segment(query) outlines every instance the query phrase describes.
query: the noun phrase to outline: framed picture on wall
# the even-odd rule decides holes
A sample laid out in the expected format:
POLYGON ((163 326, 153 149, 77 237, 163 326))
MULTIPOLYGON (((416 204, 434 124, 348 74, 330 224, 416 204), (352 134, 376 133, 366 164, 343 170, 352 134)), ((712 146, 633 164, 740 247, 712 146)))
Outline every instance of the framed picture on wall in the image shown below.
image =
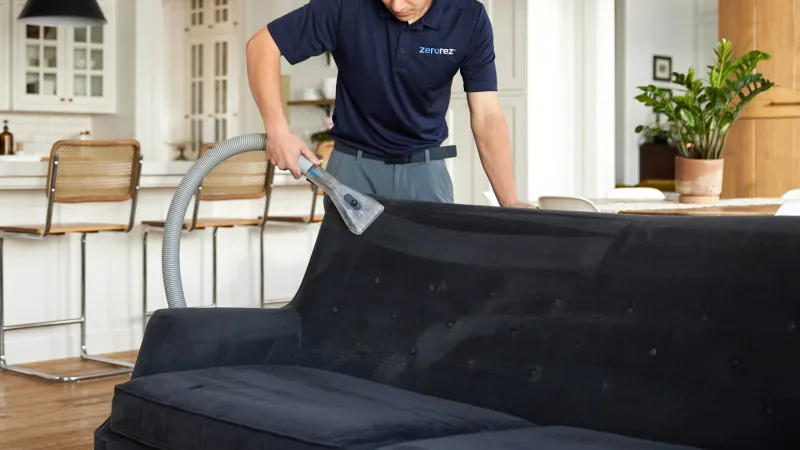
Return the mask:
POLYGON ((672 67, 672 58, 667 56, 655 55, 653 58, 653 76, 654 80, 661 81, 671 81, 672 67))

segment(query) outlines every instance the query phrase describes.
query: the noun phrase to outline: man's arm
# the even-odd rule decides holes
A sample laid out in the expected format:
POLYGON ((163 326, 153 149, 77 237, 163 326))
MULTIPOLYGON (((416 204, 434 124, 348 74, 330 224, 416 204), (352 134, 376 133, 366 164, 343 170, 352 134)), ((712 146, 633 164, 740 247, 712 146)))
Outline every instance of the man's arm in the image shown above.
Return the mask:
POLYGON ((288 121, 283 110, 281 94, 281 52, 271 35, 268 28, 264 27, 252 36, 247 42, 246 49, 247 75, 251 92, 262 117, 266 132, 268 136, 275 136, 289 131, 288 121))
POLYGON ((460 69, 469 106, 472 131, 478 148, 480 159, 495 194, 501 206, 523 206, 519 201, 516 192, 507 123, 499 103, 492 25, 485 10, 481 5, 480 13, 473 30, 468 53, 460 69))
POLYGON ((275 20, 254 34, 247 42, 246 49, 247 74, 251 92, 261 115, 267 136, 266 158, 280 169, 288 169, 296 179, 301 176, 298 166, 298 159, 301 154, 314 164, 320 164, 319 160, 310 150, 302 139, 291 132, 283 110, 281 94, 281 56, 285 57, 290 64, 295 64, 336 48, 342 0, 310 0, 307 4, 275 20))
POLYGON ((517 198, 511 154, 511 146, 508 131, 507 121, 499 104, 497 92, 471 92, 466 94, 470 112, 471 127, 477 146, 480 159, 489 180, 501 206, 517 206, 520 202, 517 198))

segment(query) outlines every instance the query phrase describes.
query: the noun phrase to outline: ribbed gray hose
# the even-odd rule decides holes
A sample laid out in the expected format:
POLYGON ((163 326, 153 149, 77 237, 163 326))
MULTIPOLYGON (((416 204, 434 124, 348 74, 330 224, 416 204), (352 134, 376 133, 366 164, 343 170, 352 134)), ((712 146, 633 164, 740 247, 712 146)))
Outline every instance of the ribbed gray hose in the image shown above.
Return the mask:
POLYGON ((232 138, 220 143, 200 157, 185 175, 177 188, 170 205, 166 218, 163 235, 162 248, 162 272, 168 308, 182 308, 187 307, 183 291, 180 267, 180 247, 181 235, 186 213, 192 198, 200 187, 205 177, 218 165, 227 159, 239 154, 252 151, 264 151, 266 142, 266 135, 262 133, 253 133, 232 138))

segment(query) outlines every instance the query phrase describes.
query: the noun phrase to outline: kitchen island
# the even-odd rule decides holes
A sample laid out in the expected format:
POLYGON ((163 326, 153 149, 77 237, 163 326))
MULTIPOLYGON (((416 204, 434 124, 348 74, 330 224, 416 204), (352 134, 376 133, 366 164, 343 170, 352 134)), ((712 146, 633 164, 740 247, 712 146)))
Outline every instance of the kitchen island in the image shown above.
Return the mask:
MULTIPOLYGON (((94 354, 138 349, 142 336, 143 240, 141 222, 147 220, 164 220, 176 188, 193 162, 155 162, 144 161, 135 222, 137 226, 128 234, 112 233, 86 235, 86 258, 87 350, 94 354)), ((5 325, 80 317, 80 234, 37 240, 6 238, 2 255, 5 285, 5 325)), ((280 306, 293 296, 301 281, 319 229, 319 224, 273 222, 265 227, 265 300, 280 306)), ((217 297, 219 306, 259 307, 259 238, 257 228, 222 228, 217 234, 217 297)), ((45 190, 48 162, 2 158, 0 162, 0 225, 44 224, 47 208, 45 190)), ((65 326, 15 331, 6 333, 6 354, 8 362, 13 364, 78 356, 80 346, 80 326, 65 326)), ((181 257, 184 292, 189 306, 210 305, 212 297, 212 230, 184 233, 181 243, 181 257)), ((287 171, 276 171, 269 216, 306 216, 310 213, 312 198, 311 186, 305 179, 295 180, 287 171)), ((52 223, 127 223, 131 202, 115 203, 55 204, 52 223)), ((147 290, 149 310, 166 307, 161 274, 161 232, 150 232, 147 245, 147 290)), ((200 218, 257 218, 263 213, 264 200, 236 200, 220 202, 201 202, 200 218)), ((321 195, 317 200, 316 214, 323 214, 321 195)), ((186 217, 191 217, 192 203, 186 217)))

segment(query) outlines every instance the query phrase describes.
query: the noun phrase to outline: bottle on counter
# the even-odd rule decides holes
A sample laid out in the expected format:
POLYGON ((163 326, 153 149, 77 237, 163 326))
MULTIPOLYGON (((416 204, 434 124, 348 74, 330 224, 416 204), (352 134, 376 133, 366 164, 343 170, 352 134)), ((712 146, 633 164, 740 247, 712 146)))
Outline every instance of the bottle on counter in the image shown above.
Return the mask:
POLYGON ((4 125, 2 133, 0 133, 0 155, 14 155, 14 139, 13 134, 9 131, 8 124, 8 120, 4 120, 4 125))

